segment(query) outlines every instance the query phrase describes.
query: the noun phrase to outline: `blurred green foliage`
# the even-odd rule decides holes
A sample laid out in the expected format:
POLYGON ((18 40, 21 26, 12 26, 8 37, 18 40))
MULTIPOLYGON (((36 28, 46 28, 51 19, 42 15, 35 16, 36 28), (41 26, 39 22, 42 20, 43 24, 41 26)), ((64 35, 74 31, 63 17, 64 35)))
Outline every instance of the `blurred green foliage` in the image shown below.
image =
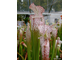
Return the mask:
POLYGON ((29 9, 27 0, 23 0, 23 3, 21 0, 17 0, 17 11, 28 11, 28 9, 29 9))
POLYGON ((21 0, 17 0, 17 11, 29 11, 30 10, 29 7, 30 4, 33 3, 36 5, 40 5, 41 6, 45 9, 45 11, 49 12, 50 9, 50 12, 53 7, 55 10, 56 11, 61 11, 62 9, 62 0, 23 0, 23 3, 21 0))
POLYGON ((53 7, 55 10, 56 11, 61 11, 62 9, 62 0, 58 2, 53 5, 53 7))
POLYGON ((17 14, 17 21, 22 21, 22 20, 26 23, 30 21, 29 17, 25 17, 25 15, 23 14, 17 14))
MULTIPOLYGON (((61 26, 58 30, 58 32, 57 36, 60 37, 61 42, 62 40, 62 23, 61 26)), ((62 43, 60 49, 62 50, 62 43)))
POLYGON ((17 21, 21 21, 25 19, 25 15, 23 14, 17 14, 17 21))
POLYGON ((25 24, 26 23, 30 21, 29 17, 28 17, 24 19, 25 24))

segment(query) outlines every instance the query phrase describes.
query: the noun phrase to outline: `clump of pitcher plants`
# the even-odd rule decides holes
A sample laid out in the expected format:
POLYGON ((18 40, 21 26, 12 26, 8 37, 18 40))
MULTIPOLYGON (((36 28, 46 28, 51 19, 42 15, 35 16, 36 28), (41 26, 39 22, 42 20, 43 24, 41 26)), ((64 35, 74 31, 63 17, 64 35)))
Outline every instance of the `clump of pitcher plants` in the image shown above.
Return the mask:
POLYGON ((21 60, 28 60, 26 59, 31 60, 53 60, 57 55, 60 59, 60 56, 62 52, 59 51, 61 51, 60 47, 62 42, 61 42, 60 38, 63 36, 58 34, 59 32, 60 34, 61 28, 57 28, 53 26, 55 25, 49 25, 48 23, 46 24, 45 25, 44 16, 41 14, 45 11, 43 7, 39 6, 35 6, 33 2, 29 7, 35 14, 34 15, 30 15, 29 19, 30 17, 30 24, 29 22, 25 29, 21 29, 20 27, 18 34, 20 36, 18 37, 19 41, 18 47, 17 51, 18 49, 17 53, 18 51, 18 59, 21 60), (25 33, 25 38, 24 36, 25 33))

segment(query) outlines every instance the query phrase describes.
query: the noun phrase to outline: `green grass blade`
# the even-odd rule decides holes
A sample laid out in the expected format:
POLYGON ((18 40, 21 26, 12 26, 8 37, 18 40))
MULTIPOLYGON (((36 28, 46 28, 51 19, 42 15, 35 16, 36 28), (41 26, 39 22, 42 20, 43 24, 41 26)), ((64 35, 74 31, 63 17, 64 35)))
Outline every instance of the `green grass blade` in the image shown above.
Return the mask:
POLYGON ((51 60, 53 60, 55 57, 55 52, 56 54, 55 49, 55 44, 56 40, 53 36, 52 38, 53 42, 52 51, 51 60))

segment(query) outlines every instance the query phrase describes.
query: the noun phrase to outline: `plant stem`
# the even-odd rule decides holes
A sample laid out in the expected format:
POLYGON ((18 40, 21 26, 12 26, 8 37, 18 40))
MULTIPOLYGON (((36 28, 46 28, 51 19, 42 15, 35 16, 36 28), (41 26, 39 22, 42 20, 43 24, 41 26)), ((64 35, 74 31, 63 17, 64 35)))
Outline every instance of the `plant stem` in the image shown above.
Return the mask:
POLYGON ((56 40, 55 37, 52 37, 53 41, 53 45, 52 50, 51 60, 53 60, 54 56, 55 57, 54 53, 55 55, 55 44, 56 40))
POLYGON ((18 55, 24 60, 25 60, 23 56, 17 52, 18 55))

